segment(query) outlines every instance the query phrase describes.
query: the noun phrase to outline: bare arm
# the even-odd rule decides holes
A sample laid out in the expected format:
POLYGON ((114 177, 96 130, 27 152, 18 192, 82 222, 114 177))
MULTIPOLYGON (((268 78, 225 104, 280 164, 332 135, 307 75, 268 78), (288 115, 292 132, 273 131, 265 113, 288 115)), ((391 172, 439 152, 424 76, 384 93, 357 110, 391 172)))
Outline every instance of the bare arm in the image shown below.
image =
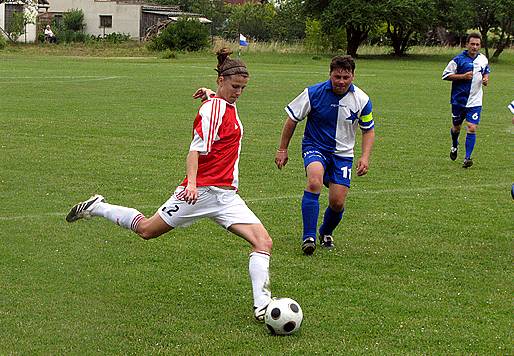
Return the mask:
POLYGON ((455 81, 460 80, 471 80, 473 77, 473 73, 474 72, 470 71, 462 74, 451 74, 446 77, 445 76, 445 80, 455 81))
POLYGON ((362 153, 357 165, 357 175, 360 176, 367 174, 369 167, 369 162, 373 145, 375 138, 375 133, 373 129, 367 131, 363 131, 362 136, 362 153))
POLYGON ((279 147, 276 153, 275 160, 276 165, 280 169, 286 165, 288 160, 288 152, 287 150, 291 139, 296 127, 297 123, 288 117, 285 122, 283 128, 279 147))
POLYGON ((215 92, 208 88, 200 87, 202 88, 197 89, 195 93, 193 94, 193 98, 196 99, 200 98, 203 101, 208 99, 211 95, 215 95, 215 92))
POLYGON ((195 204, 198 198, 198 193, 196 184, 196 180, 198 168, 198 164, 199 152, 197 151, 190 151, 187 156, 186 161, 186 171, 188 183, 184 191, 185 192, 184 199, 187 203, 191 204, 195 204))

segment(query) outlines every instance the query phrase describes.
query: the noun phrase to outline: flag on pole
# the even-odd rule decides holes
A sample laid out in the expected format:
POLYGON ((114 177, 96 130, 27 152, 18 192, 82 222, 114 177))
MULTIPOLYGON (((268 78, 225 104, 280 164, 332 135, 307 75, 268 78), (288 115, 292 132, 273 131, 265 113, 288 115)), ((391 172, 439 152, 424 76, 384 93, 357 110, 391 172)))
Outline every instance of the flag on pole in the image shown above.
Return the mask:
POLYGON ((242 46, 248 46, 248 43, 246 37, 244 35, 240 34, 239 37, 239 45, 242 46))

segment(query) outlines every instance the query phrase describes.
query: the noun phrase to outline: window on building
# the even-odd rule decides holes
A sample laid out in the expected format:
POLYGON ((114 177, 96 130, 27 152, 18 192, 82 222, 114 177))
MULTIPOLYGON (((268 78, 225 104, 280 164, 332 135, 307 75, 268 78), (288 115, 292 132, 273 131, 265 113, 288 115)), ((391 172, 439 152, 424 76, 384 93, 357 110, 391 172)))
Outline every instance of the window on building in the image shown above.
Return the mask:
POLYGON ((63 15, 61 14, 56 14, 53 16, 53 20, 55 24, 55 25, 60 26, 62 23, 63 15))
POLYGON ((107 28, 112 28, 112 16, 110 15, 100 15, 100 27, 107 28))

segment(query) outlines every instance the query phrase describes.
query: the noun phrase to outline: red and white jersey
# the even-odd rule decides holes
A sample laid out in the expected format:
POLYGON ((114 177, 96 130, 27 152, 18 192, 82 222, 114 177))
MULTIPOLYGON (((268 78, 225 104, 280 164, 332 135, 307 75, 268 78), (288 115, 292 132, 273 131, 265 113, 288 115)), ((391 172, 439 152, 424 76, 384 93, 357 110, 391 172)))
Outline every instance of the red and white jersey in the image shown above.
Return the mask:
MULTIPOLYGON (((202 103, 193 125, 193 139, 190 146, 190 151, 198 151, 200 154, 198 163, 197 182, 197 186, 231 186, 238 189, 238 165, 240 156, 241 142, 243 135, 243 127, 239 119, 235 104, 231 104, 223 99, 217 97, 213 97, 202 103)), ((187 183, 187 176, 181 185, 186 187, 187 183)))

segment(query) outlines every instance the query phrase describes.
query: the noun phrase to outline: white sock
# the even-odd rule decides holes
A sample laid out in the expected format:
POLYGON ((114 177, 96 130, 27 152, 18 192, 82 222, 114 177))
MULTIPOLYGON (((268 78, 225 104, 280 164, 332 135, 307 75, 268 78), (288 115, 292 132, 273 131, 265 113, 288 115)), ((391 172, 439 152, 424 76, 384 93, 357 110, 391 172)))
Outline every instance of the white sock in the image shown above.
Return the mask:
POLYGON ((269 253, 262 251, 250 253, 249 266, 249 273, 252 284, 254 303, 254 307, 260 308, 268 304, 271 299, 271 295, 269 279, 269 267, 270 257, 269 253))
POLYGON ((100 202, 95 205, 91 212, 91 215, 96 216, 100 216, 105 218, 124 228, 133 230, 135 232, 138 224, 145 216, 136 209, 119 206, 103 202, 100 202))

